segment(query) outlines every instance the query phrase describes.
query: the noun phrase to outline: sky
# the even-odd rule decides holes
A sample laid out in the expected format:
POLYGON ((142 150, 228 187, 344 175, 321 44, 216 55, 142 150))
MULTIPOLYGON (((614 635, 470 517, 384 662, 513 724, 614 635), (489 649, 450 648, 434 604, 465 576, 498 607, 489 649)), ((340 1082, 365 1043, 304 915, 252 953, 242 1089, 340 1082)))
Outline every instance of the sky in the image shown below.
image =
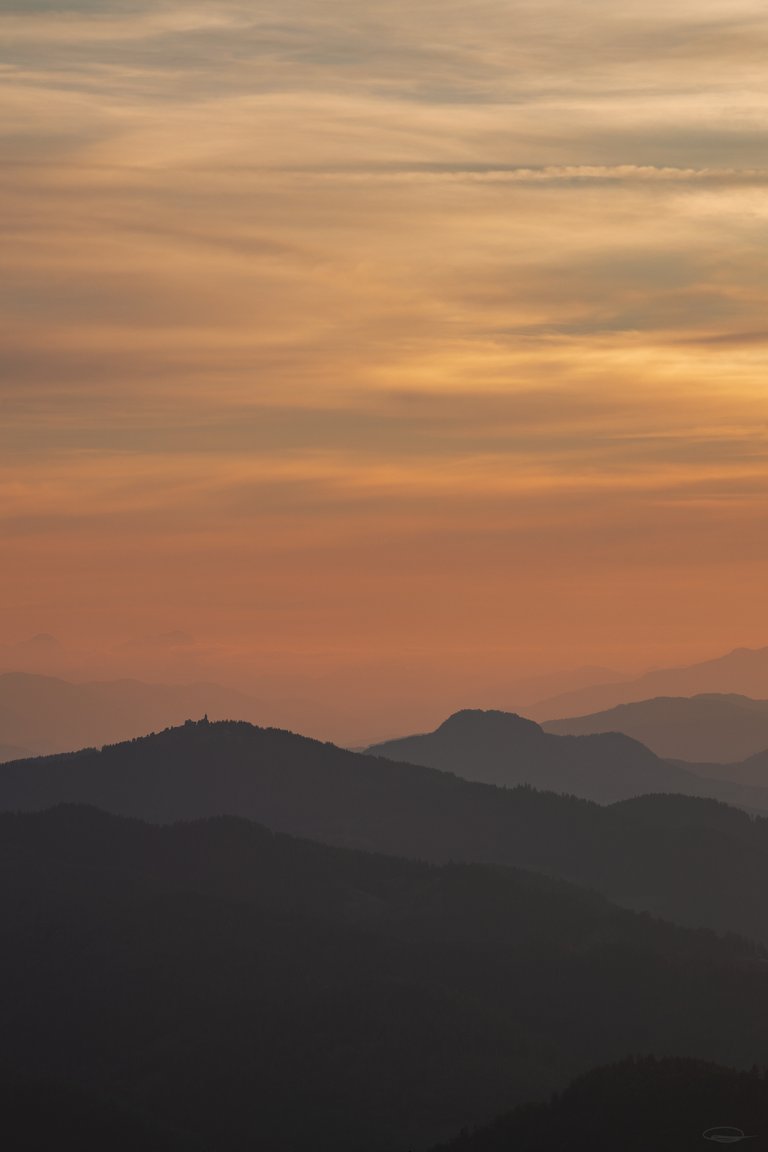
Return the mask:
POLYGON ((514 679, 594 663, 626 671, 705 658, 741 644, 768 644, 768 319, 768 11, 756 0, 464 0, 208 0, 204 3, 0 0, 0 640, 11 647, 40 632, 59 637, 94 674, 172 679, 213 678, 273 699, 313 701, 318 733, 383 735, 462 705, 506 706, 514 679))

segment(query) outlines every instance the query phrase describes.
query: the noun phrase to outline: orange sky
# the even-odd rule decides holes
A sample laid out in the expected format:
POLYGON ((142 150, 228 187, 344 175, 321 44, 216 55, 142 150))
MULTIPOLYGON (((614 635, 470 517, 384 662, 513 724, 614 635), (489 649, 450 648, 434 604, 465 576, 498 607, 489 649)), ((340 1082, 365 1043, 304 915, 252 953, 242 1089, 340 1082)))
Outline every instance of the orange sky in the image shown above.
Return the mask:
POLYGON ((703 658, 739 644, 767 644, 768 210, 768 15, 756 0, 611 1, 275 0, 192 3, 4 0, 1 4, 0 317, 0 639, 7 644, 46 630, 81 652, 85 671, 180 679, 208 675, 270 697, 312 699, 325 734, 378 733, 466 704, 505 706, 512 677, 597 662, 624 669, 703 658), (177 630, 188 636, 181 646, 156 639, 177 630))

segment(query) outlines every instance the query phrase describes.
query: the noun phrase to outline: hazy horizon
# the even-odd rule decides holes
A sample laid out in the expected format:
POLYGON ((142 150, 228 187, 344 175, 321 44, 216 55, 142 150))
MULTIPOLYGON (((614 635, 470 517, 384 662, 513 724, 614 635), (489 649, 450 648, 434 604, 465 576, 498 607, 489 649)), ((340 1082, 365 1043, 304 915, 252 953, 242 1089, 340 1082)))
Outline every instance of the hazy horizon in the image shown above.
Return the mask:
MULTIPOLYGON (((457 666, 454 684, 417 687, 386 681, 390 669, 371 666, 369 680, 357 684, 357 695, 344 698, 345 681, 328 677, 293 679, 288 671, 282 679, 260 675, 198 647, 190 635, 174 634, 101 651, 80 649, 65 644, 50 634, 39 634, 13 644, 0 644, 0 677, 21 673, 37 677, 53 677, 74 685, 135 680, 149 686, 220 685, 232 695, 233 707, 223 712, 217 696, 210 705, 217 718, 243 719, 260 725, 280 727, 345 746, 363 746, 411 732, 432 730, 454 712, 469 709, 515 711, 539 721, 559 718, 558 700, 575 702, 561 714, 575 716, 610 707, 614 701, 601 702, 601 693, 616 694, 616 702, 640 700, 648 696, 692 696, 703 692, 732 693, 768 699, 768 657, 768 649, 741 648, 714 655, 712 660, 694 664, 619 670, 596 666, 583 666, 532 675, 479 682, 457 666), (749 658, 745 667, 734 667, 730 658, 741 654, 758 657, 755 667, 749 658)), ((183 717, 174 710, 167 723, 179 723, 183 717)), ((120 737, 143 734, 137 728, 120 737)))

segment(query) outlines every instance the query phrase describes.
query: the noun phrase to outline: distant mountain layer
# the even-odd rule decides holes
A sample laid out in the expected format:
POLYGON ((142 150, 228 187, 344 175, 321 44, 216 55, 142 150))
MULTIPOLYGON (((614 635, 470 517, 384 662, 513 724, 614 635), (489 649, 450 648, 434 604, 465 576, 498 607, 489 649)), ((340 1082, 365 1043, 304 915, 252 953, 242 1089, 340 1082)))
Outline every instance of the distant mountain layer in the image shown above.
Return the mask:
POLYGON ((691 765, 698 771, 705 773, 711 772, 719 777, 738 784, 753 787, 763 787, 768 785, 768 749, 753 756, 749 757, 740 763, 714 766, 709 764, 691 765))
MULTIPOLYGON (((65 807, 41 814, 0 816, 0 1065, 23 1083, 31 1110, 20 1135, 41 1132, 33 1085, 45 1083, 38 1106, 63 1120, 49 1147, 60 1147, 78 1112, 83 1126, 102 1131, 108 1149, 130 1146, 122 1125, 141 1148, 268 1149, 272 1152, 395 1152, 426 1147, 561 1086, 574 1075, 632 1052, 677 1052, 747 1068, 765 1057, 768 969, 764 954, 740 941, 682 929, 613 907, 595 894, 513 869, 450 864, 442 868, 295 841, 241 820, 223 819, 156 828, 84 808, 65 807)), ((638 1092, 638 1109, 647 1107, 648 1095, 638 1092)), ((13 1148, 40 1147, 18 1139, 13 1148)))
POLYGON ((502 789, 463 780, 448 772, 357 754, 274 729, 259 729, 243 723, 193 724, 102 750, 0 766, 0 810, 39 810, 63 801, 94 804, 108 811, 163 822, 229 814, 252 818, 273 829, 330 843, 441 863, 451 860, 491 862, 533 869, 594 888, 616 902, 689 925, 736 931, 768 942, 768 823, 714 801, 680 796, 647 796, 610 807, 526 788, 502 789))
POLYGON ((692 696, 704 693, 734 693, 757 699, 768 699, 768 647, 757 649, 739 648, 724 656, 686 667, 655 670, 635 678, 584 687, 545 698, 525 708, 527 716, 540 721, 582 716, 613 708, 621 704, 645 700, 661 696, 692 696))
POLYGON ((758 1069, 740 1072, 688 1059, 663 1058, 630 1059, 614 1066, 595 1069, 577 1080, 546 1104, 523 1105, 488 1126, 443 1145, 433 1152, 558 1152, 613 1152, 620 1148, 624 1152, 699 1152, 706 1147, 718 1147, 717 1137, 738 1137, 740 1131, 748 1140, 747 1146, 755 1152, 768 1148, 768 1076, 758 1069))
POLYGON ((371 746, 367 753, 453 772, 465 778, 508 787, 524 784, 607 803, 655 792, 665 792, 713 798, 768 814, 768 789, 753 788, 737 780, 702 779, 701 773, 662 760, 642 744, 617 730, 588 735, 557 735, 545 731, 538 724, 509 712, 469 710, 454 714, 435 731, 371 746))
POLYGON ((31 755, 45 755, 115 742, 180 723, 191 716, 200 717, 207 713, 213 719, 257 720, 258 703, 247 696, 215 684, 163 685, 130 680, 74 684, 59 678, 22 673, 0 674, 0 762, 31 755))
POLYGON ((755 700, 745 696, 708 693, 690 697, 662 697, 625 704, 590 715, 545 721, 542 726, 547 733, 578 736, 614 732, 622 733, 641 742, 661 757, 702 763, 711 762, 725 764, 739 761, 768 749, 768 700, 755 700))

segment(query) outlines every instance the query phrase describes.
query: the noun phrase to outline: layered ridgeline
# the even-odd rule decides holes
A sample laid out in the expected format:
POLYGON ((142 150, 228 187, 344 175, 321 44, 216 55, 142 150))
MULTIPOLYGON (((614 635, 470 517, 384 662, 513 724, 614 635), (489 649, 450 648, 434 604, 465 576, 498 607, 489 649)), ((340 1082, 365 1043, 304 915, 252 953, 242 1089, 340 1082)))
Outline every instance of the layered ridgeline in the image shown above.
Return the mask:
POLYGON ((576 717, 613 708, 621 704, 664 696, 673 697, 689 697, 704 693, 735 693, 758 699, 768 699, 768 646, 758 649, 738 648, 723 656, 688 666, 653 670, 637 677, 589 684, 542 698, 533 704, 527 700, 521 710, 540 722, 561 717, 576 717))
POLYGON ((594 1070, 581 1077, 547 1103, 521 1106, 485 1128, 464 1135, 432 1152, 563 1152, 648 1152, 695 1152, 718 1146, 718 1141, 744 1133, 753 1152, 768 1148, 768 1076, 757 1068, 745 1073, 693 1060, 644 1058, 594 1070))
POLYGON ((747 1067, 766 1058, 765 1019, 768 1012, 768 962, 753 945, 678 928, 613 906, 596 895, 514 869, 454 864, 437 867, 296 841, 231 817, 172 827, 151 826, 84 808, 64 807, 42 813, 0 816, 0 1068, 12 1069, 17 1086, 46 1084, 46 1108, 61 1086, 66 1112, 86 1098, 115 1125, 123 1115, 152 1133, 173 1132, 172 1148, 202 1146, 222 1152, 251 1148, 394 1152, 423 1148, 561 1086, 573 1075, 631 1052, 686 1055, 747 1067))
POLYGON ((762 787, 768 783, 768 749, 738 763, 722 765, 712 765, 708 763, 697 765, 691 765, 697 772, 706 773, 712 772, 717 774, 718 778, 724 779, 731 783, 752 787, 762 787))
POLYGON ((467 781, 444 771, 354 753, 285 732, 233 723, 194 724, 102 750, 0 766, 0 810, 39 810, 60 802, 84 802, 112 812, 163 823, 221 814, 246 816, 277 830, 329 843, 433 861, 485 861, 534 869, 590 887, 626 906, 650 911, 683 924, 737 931, 768 942, 768 904, 764 896, 768 873, 768 822, 713 801, 679 796, 648 796, 608 807, 529 788, 505 789, 467 781))
MULTIPOLYGON (((561 735, 590 735, 598 733, 621 733, 640 741, 659 756, 698 763, 710 773, 730 780, 729 767, 768 749, 768 700, 757 700, 735 694, 703 694, 692 697, 661 697, 620 705, 606 711, 571 718, 548 720, 541 725, 546 732, 561 735)), ((768 771, 756 783, 768 786, 768 771)))
POLYGON ((662 760, 644 745, 617 730, 571 735, 553 734, 532 721, 511 713, 500 711, 464 710, 451 716, 433 732, 384 742, 367 748, 369 754, 440 769, 473 780, 509 787, 524 784, 590 799, 603 804, 655 792, 673 793, 717 799, 768 814, 768 788, 753 787, 736 779, 718 779, 713 769, 705 779, 691 767, 662 760))

